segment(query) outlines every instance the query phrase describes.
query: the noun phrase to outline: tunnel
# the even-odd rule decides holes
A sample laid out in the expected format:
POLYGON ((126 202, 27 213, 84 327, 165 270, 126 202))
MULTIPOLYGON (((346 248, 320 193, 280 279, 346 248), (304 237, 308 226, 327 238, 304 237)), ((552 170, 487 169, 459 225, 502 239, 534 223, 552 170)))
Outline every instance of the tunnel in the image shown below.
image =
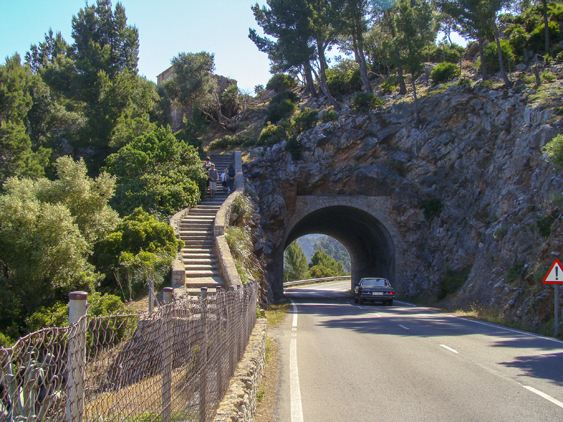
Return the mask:
MULTIPOLYGON (((375 217, 366 211, 352 206, 339 205, 321 208, 313 211, 300 218, 298 222, 289 229, 283 247, 278 255, 278 268, 281 267, 281 272, 283 276, 283 253, 289 244, 300 237, 310 234, 322 234, 332 237, 342 243, 348 251, 351 261, 351 289, 358 283, 362 277, 384 277, 395 283, 395 248, 393 240, 387 228, 375 217)), ((283 286, 282 277, 275 277, 279 280, 273 288, 276 300, 283 293, 283 286)))

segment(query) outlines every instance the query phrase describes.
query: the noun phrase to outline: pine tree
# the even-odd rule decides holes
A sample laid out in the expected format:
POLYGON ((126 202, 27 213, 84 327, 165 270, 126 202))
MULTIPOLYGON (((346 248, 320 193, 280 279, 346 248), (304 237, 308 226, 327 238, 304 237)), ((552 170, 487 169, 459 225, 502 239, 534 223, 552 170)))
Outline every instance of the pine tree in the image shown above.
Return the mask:
POLYGON ((301 247, 294 240, 286 249, 284 253, 284 282, 306 279, 308 267, 307 266, 307 259, 301 247))

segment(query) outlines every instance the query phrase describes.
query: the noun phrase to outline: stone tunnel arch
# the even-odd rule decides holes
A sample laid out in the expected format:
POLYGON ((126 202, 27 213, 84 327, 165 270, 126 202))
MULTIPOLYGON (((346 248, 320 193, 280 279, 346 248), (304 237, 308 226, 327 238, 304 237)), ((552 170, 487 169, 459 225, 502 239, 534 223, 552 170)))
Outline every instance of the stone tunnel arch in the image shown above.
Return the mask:
POLYGON ((333 237, 345 246, 351 258, 352 273, 351 288, 364 276, 379 276, 388 278, 394 285, 397 290, 401 291, 402 259, 402 243, 389 216, 390 204, 388 197, 347 196, 297 196, 294 211, 285 228, 283 241, 276 254, 274 274, 276 273, 273 287, 274 299, 279 300, 283 295, 283 254, 287 246, 293 241, 304 235, 318 233, 333 237))

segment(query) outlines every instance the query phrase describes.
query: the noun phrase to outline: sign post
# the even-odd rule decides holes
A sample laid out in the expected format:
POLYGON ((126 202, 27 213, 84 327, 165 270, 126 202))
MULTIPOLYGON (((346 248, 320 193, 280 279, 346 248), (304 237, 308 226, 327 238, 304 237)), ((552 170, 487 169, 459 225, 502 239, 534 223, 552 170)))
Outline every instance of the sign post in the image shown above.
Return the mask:
POLYGON ((553 263, 551 267, 545 277, 543 281, 544 284, 554 284, 554 302, 555 310, 554 314, 555 318, 554 337, 557 337, 558 333, 559 319, 559 305, 558 301, 559 291, 559 284, 563 284, 563 266, 557 258, 553 263))

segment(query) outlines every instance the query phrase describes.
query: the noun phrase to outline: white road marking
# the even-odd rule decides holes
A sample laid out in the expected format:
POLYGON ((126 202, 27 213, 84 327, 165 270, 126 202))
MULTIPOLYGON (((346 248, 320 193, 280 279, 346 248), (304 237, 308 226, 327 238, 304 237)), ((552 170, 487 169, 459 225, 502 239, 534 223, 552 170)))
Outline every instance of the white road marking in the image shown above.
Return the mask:
MULTIPOLYGON (((290 386, 291 408, 291 422, 303 422, 302 404, 301 399, 299 381, 297 359, 297 351, 296 338, 292 338, 290 341, 290 386)), ((297 327, 297 306, 292 301, 293 320, 292 329, 297 327)))
POLYGON ((551 402, 560 407, 563 408, 563 403, 548 395, 530 386, 523 386, 523 387, 532 392, 551 402))
POLYGON ((406 330, 410 330, 410 329, 403 325, 399 324, 398 323, 399 327, 400 327, 406 330))
POLYGON ((442 344, 440 344, 440 346, 456 354, 460 353, 454 349, 442 344))

